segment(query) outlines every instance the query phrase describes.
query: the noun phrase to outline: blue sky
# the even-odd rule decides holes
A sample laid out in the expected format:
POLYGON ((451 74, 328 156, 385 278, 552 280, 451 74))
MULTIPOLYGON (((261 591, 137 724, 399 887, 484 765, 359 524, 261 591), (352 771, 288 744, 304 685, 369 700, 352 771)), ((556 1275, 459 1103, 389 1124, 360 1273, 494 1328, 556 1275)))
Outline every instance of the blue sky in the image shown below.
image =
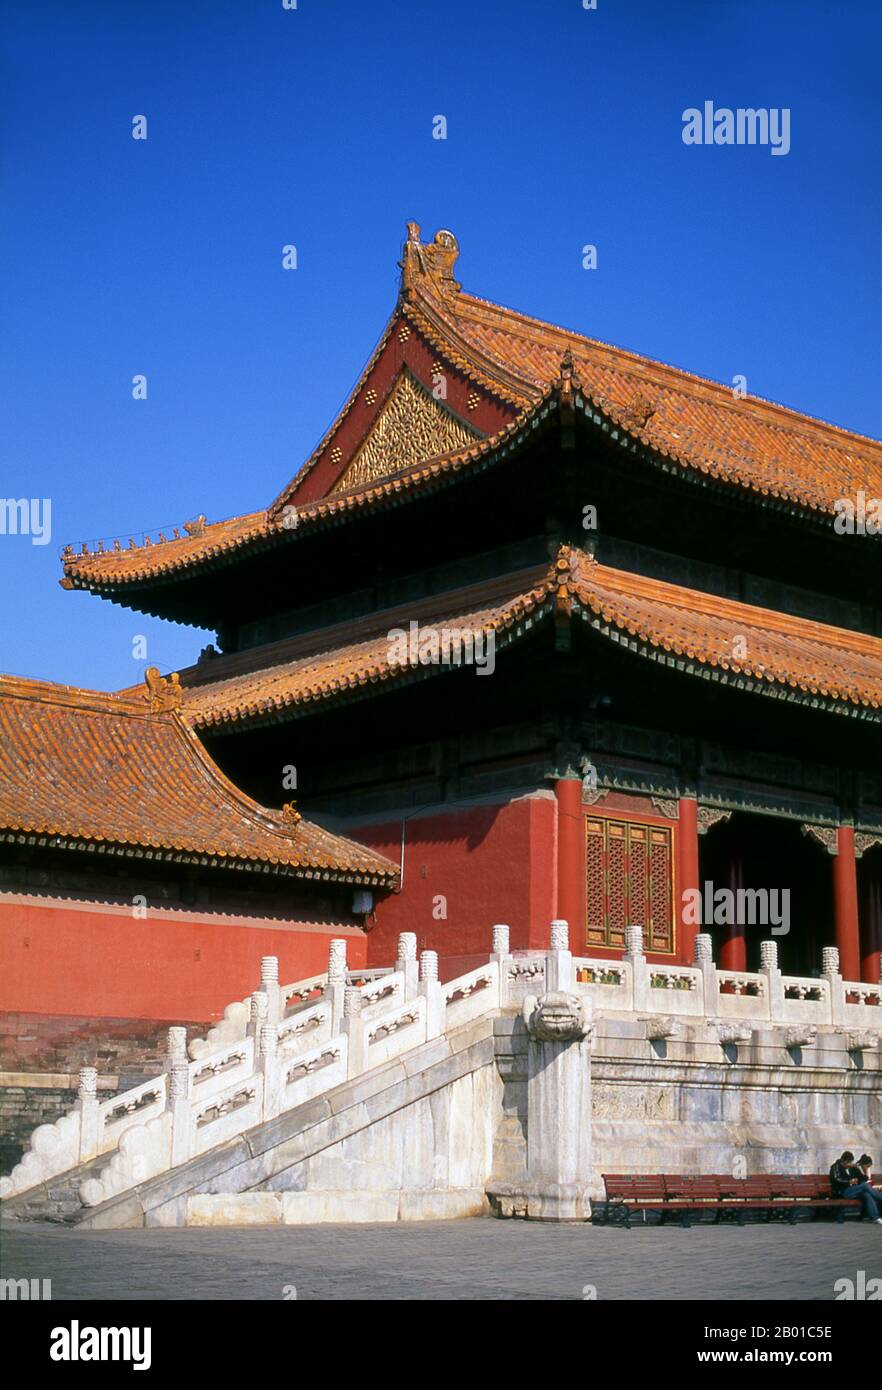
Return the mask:
POLYGON ((882 435, 879 359, 882 105, 878 79, 882 9, 875 0, 836 6, 816 0, 600 0, 591 12, 578 0, 371 0, 299 0, 295 11, 276 0, 3 1, 0 261, 2 271, 2 496, 52 498, 52 544, 36 547, 27 536, 0 536, 0 670, 108 689, 140 678, 132 638, 147 635, 149 659, 166 670, 194 659, 206 636, 58 588, 60 545, 176 525, 202 511, 213 520, 266 505, 304 460, 352 386, 395 301, 399 249, 407 219, 454 230, 462 246, 457 274, 469 291, 724 381, 746 374, 749 390, 874 436, 882 435), (681 112, 702 103, 791 109, 791 152, 776 158, 767 147, 684 146, 681 112), (298 270, 281 269, 282 245, 298 246, 298 270), (132 400, 132 376, 147 375, 148 400, 132 400), (133 116, 147 115, 147 141, 131 139, 133 116), (582 269, 584 244, 598 246, 598 269, 582 269), (431 138, 436 114, 448 118, 447 141, 431 138))

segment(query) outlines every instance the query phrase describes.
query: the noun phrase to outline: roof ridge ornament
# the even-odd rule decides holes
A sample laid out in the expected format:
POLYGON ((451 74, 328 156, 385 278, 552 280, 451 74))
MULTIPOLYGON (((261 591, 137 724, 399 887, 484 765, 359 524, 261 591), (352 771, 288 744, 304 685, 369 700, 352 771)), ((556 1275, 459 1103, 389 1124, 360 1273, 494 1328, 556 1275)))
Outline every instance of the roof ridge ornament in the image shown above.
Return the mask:
POLYGON ((172 672, 170 678, 163 677, 156 666, 146 668, 144 677, 151 714, 163 713, 181 708, 183 693, 178 672, 172 672))
POLYGON ((562 356, 558 378, 555 384, 560 391, 567 394, 581 390, 582 384, 575 363, 571 347, 567 347, 562 356))
POLYGON ((558 376, 552 388, 558 399, 560 412, 561 430, 561 443, 563 448, 572 450, 575 446, 574 421, 575 415, 575 397, 581 390, 581 381, 578 374, 571 348, 568 346, 562 355, 558 376))
POLYGON ((576 592, 574 555, 570 545, 562 544, 553 567, 553 584, 555 600, 555 613, 569 617, 572 611, 573 596, 576 592))
POLYGON ((658 409, 657 402, 647 394, 638 391, 631 400, 626 407, 620 409, 618 413, 621 421, 627 428, 641 430, 645 429, 648 422, 658 409))
POLYGON ((438 229, 431 243, 423 244, 420 239, 421 229, 418 223, 410 221, 407 225, 407 238, 402 249, 402 258, 399 264, 402 271, 401 285, 403 293, 407 298, 420 284, 445 296, 456 294, 461 288, 461 284, 454 278, 453 269, 459 254, 458 242, 454 234, 446 229, 438 229))

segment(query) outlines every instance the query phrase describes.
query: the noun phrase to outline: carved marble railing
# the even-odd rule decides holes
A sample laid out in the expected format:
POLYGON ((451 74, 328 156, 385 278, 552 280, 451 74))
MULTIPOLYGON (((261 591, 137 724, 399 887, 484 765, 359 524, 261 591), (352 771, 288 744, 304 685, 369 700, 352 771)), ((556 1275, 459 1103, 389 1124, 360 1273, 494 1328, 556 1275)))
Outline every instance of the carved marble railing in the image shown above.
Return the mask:
POLYGON ((314 1045, 330 1036, 332 1017, 332 1009, 330 1003, 322 999, 315 1003, 286 1016, 278 1026, 278 1045, 289 1055, 314 1045))
POLYGON ((442 996, 444 1003, 444 1028, 457 1027, 486 1012, 500 1008, 500 974, 498 961, 492 959, 488 964, 450 982, 442 987, 442 996))
POLYGON ((579 957, 574 959, 576 989, 590 993, 596 1006, 610 1011, 662 1013, 673 1016, 789 1025, 823 1025, 882 1033, 882 986, 842 981, 836 948, 823 948, 820 977, 783 976, 778 967, 776 941, 761 942, 761 969, 755 973, 718 968, 712 959, 711 938, 703 933, 696 938, 696 958, 694 967, 669 966, 659 967, 648 962, 643 951, 641 928, 628 927, 624 961, 614 962, 579 957), (626 974, 614 974, 624 967, 626 974))
MULTIPOLYGON (((571 956, 573 989, 591 998, 595 1011, 730 1022, 738 1029, 742 1021, 786 1025, 821 1025, 882 1033, 882 986, 843 981, 838 972, 838 952, 833 948, 824 948, 820 977, 793 977, 780 974, 775 940, 761 943, 761 970, 754 972, 727 970, 713 962, 710 936, 703 934, 697 937, 695 963, 691 966, 652 964, 646 959, 640 927, 626 927, 625 953, 621 960, 571 956)), ((495 927, 493 960, 499 965, 501 1007, 519 1007, 526 994, 541 994, 546 985, 546 954, 539 951, 510 953, 505 928, 495 927)), ((562 924, 552 924, 552 932, 558 927, 560 942, 566 941, 562 924)))
MULTIPOLYGON (((509 956, 507 945, 504 953, 495 955, 500 971, 502 998, 504 1005, 512 1006, 521 1003, 526 995, 541 994, 544 989, 546 965, 545 954, 540 952, 517 952, 509 956)), ((494 933, 498 932, 500 928, 494 928, 494 933)))
POLYGON ((110 1155, 107 1166, 80 1186, 83 1203, 93 1206, 137 1183, 188 1160, 305 1101, 425 1043, 445 1031, 500 1008, 499 967, 494 961, 445 985, 439 984, 437 955, 425 951, 418 963, 415 934, 403 933, 394 969, 348 971, 345 939, 331 941, 328 972, 293 985, 279 986, 277 959, 263 958, 260 985, 247 999, 227 1007, 223 1021, 187 1048, 185 1028, 169 1029, 166 1069, 159 1076, 99 1105, 95 1069, 84 1069, 75 1108, 53 1125, 40 1126, 31 1137, 30 1148, 8 1178, 0 1179, 0 1197, 9 1198, 104 1154, 110 1155))
POLYGON ((633 980, 631 963, 627 960, 596 960, 585 957, 573 957, 577 992, 587 995, 592 999, 595 1010, 626 1011, 633 1007, 633 980))
POLYGON ((318 997, 323 996, 327 983, 327 972, 281 987, 282 997, 287 1008, 297 1008, 314 1001, 318 997))
POLYGON ((359 986, 363 1003, 362 1007, 366 1011, 372 1011, 374 1015, 401 1001, 405 993, 405 975, 401 970, 385 971, 381 977, 370 980, 359 986))
POLYGON ((683 1039, 687 1022, 713 1025, 724 1047, 748 1041, 755 1026, 778 1028, 788 1050, 811 1046, 821 1026, 846 1034, 848 1051, 879 1055, 882 1026, 882 988, 841 980, 836 950, 825 948, 820 978, 784 977, 778 968, 776 942, 762 942, 760 971, 740 972, 716 968, 707 935, 698 936, 694 966, 656 965, 646 961, 640 927, 627 927, 625 954, 620 961, 570 955, 566 922, 553 922, 548 950, 511 952, 507 926, 493 927, 492 949, 487 963, 453 980, 440 984, 437 954, 425 950, 418 960, 414 933, 401 934, 395 967, 381 971, 348 971, 345 939, 330 942, 328 972, 290 986, 279 986, 277 959, 262 960, 260 985, 249 998, 227 1008, 223 1022, 187 1048, 185 1028, 170 1028, 166 1067, 160 1075, 102 1103, 97 1100, 95 1069, 82 1069, 77 1102, 70 1113, 33 1131, 29 1149, 8 1178, 0 1179, 0 1198, 14 1196, 106 1154, 107 1165, 80 1186, 82 1201, 90 1206, 221 1144, 252 1127, 476 1019, 502 1009, 521 1010, 529 998, 580 996, 588 1013, 637 1014, 649 1043, 683 1039))
MULTIPOLYGON (((225 1043, 241 1040, 247 1035, 253 996, 249 995, 245 999, 233 1002, 224 1009, 222 1020, 211 1028, 204 1038, 192 1039, 188 1049, 192 1058, 202 1057, 225 1043)), ((291 1015, 323 1000, 328 986, 328 971, 278 987, 285 1012, 291 1015)), ((370 967, 347 970, 347 982, 364 986, 372 992, 372 999, 378 1000, 386 997, 389 992, 383 981, 394 973, 391 967, 370 967)), ((260 992, 277 983, 277 963, 273 957, 265 957, 261 969, 268 972, 267 978, 261 977, 260 992)))

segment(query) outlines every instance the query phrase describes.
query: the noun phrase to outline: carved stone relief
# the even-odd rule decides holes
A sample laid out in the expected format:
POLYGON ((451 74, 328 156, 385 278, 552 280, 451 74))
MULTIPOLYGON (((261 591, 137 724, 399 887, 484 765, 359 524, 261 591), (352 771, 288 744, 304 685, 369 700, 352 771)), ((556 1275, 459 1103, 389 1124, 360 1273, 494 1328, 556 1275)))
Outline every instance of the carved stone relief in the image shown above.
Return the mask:
POLYGON ((656 1122, 676 1119, 676 1097, 672 1088, 645 1086, 618 1086, 596 1083, 593 1088, 592 1103, 593 1119, 598 1120, 634 1120, 656 1122))

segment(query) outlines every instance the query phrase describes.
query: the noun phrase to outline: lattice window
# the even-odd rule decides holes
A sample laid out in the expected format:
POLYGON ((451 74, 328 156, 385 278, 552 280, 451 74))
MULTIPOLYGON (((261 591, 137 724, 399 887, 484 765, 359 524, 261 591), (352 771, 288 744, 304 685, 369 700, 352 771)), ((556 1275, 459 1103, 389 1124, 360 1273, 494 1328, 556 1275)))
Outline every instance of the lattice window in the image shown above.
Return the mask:
POLYGON ((599 816, 586 816, 586 864, 587 944, 617 948, 624 947, 624 926, 633 924, 643 926, 645 946, 649 951, 671 953, 674 948, 673 919, 673 881, 672 832, 670 827, 599 816))

